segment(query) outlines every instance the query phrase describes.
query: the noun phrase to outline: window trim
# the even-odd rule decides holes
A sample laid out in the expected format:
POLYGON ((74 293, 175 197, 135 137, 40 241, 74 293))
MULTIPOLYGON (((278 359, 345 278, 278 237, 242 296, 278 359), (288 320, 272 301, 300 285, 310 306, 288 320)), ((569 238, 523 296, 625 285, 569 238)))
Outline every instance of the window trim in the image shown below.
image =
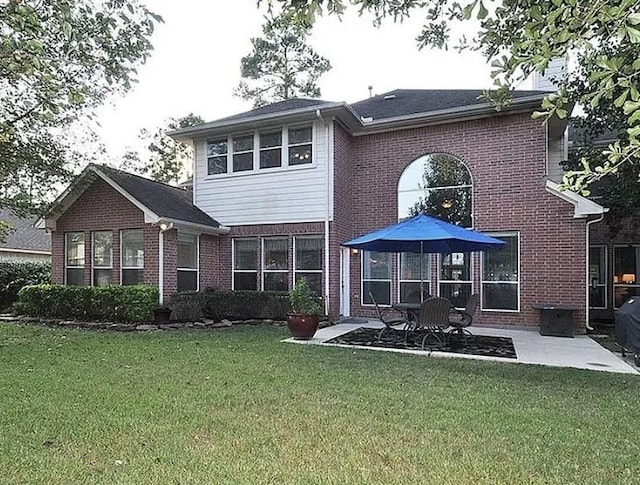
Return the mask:
MULTIPOLYGON (((110 270, 113 272, 113 231, 106 230, 104 231, 92 231, 91 234, 91 286, 95 286, 95 270, 110 270), (111 234, 110 262, 112 263, 108 266, 97 266, 95 260, 96 255, 95 250, 95 234, 111 234)), ((113 274, 112 273, 111 283, 109 284, 113 284, 113 274)))
MULTIPOLYGON (((595 307, 589 306, 589 309, 598 310, 607 310, 609 301, 608 296, 608 284, 609 280, 608 261, 608 246, 605 244, 598 244, 594 245, 589 245, 589 250, 592 248, 604 248, 604 283, 599 283, 594 286, 597 287, 604 287, 604 307, 595 307)), ((593 287, 589 281, 587 283, 590 288, 593 287)))
MULTIPOLYGON (((84 270, 86 267, 86 235, 84 231, 70 231, 64 233, 65 243, 65 249, 64 258, 65 264, 64 279, 65 285, 69 285, 68 280, 68 269, 80 269, 84 270), (72 234, 83 234, 83 266, 68 266, 68 235, 72 234)), ((82 286, 86 286, 84 279, 84 272, 83 270, 82 286)))
MULTIPOLYGON (((187 272, 196 272, 196 287, 195 291, 200 291, 200 235, 201 234, 187 231, 183 231, 177 230, 177 237, 179 238, 181 232, 190 236, 195 236, 196 254, 195 253, 196 268, 182 268, 176 265, 176 273, 179 273, 180 271, 187 272)), ((177 238, 178 247, 177 248, 179 252, 179 241, 177 238)), ((177 257, 177 261, 180 259, 177 257)))
MULTIPOLYGON (((401 268, 402 270, 401 262, 402 254, 408 254, 406 253, 398 253, 397 262, 397 302, 401 304, 403 303, 401 300, 401 283, 428 283, 429 287, 429 294, 431 294, 432 285, 431 282, 432 257, 432 253, 423 253, 424 256, 427 256, 428 260, 428 268, 427 266, 428 279, 420 280, 410 280, 402 279, 401 268)), ((412 253, 415 254, 420 254, 418 253, 412 253)))
POLYGON ((290 238, 287 236, 279 236, 269 236, 261 237, 261 246, 260 269, 261 291, 276 291, 274 290, 266 290, 264 283, 266 273, 283 273, 287 274, 287 291, 291 291, 291 283, 289 275, 290 271, 290 258, 289 254, 290 250, 289 245, 290 238), (265 247, 265 240, 282 240, 286 241, 287 247, 287 268, 284 270, 269 270, 265 269, 265 258, 266 254, 265 247))
POLYGON ((302 273, 306 274, 310 273, 319 274, 321 275, 321 296, 324 296, 324 268, 322 263, 324 256, 324 235, 320 234, 305 234, 303 235, 297 235, 293 236, 293 285, 295 285, 297 281, 297 274, 302 273), (319 239, 321 242, 321 246, 320 250, 321 254, 321 262, 319 270, 297 270, 297 254, 296 250, 297 248, 296 243, 298 239, 319 239))
MULTIPOLYGON (((441 289, 440 287, 441 283, 446 283, 450 284, 461 283, 467 284, 471 283, 470 295, 474 294, 475 281, 474 280, 475 273, 474 268, 475 264, 475 258, 474 256, 475 252, 465 252, 470 254, 470 259, 469 280, 445 280, 441 279, 442 269, 442 254, 455 254, 453 253, 439 253, 437 256, 437 295, 441 298, 441 289)), ((464 307, 454 307, 460 310, 464 309, 464 307)), ((460 253, 459 251, 454 253, 460 253)), ((463 251, 462 254, 466 254, 463 251)))
POLYGON ((120 285, 123 286, 123 270, 143 270, 143 278, 142 282, 136 284, 144 284, 144 267, 145 263, 144 238, 144 229, 140 228, 131 228, 127 229, 121 229, 120 232, 120 285), (142 267, 125 267, 123 263, 124 250, 123 239, 124 232, 128 232, 129 231, 140 231, 142 234, 142 244, 143 256, 142 267))
MULTIPOLYGON (((279 128, 281 132, 281 165, 278 167, 264 168, 260 169, 260 148, 259 135, 260 131, 267 133, 276 131, 278 127, 274 127, 271 131, 268 127, 261 130, 256 129, 251 132, 254 141, 253 150, 253 169, 244 171, 233 172, 233 140, 237 137, 248 136, 247 131, 229 134, 226 138, 227 144, 227 171, 215 174, 209 174, 208 167, 208 151, 207 147, 208 143, 218 140, 222 140, 222 138, 209 138, 205 140, 204 151, 206 155, 206 173, 205 180, 210 180, 218 178, 233 177, 241 177, 253 175, 276 173, 282 171, 307 170, 317 168, 317 160, 315 146, 317 141, 318 133, 316 122, 311 121, 306 123, 295 123, 291 125, 281 125, 279 128), (289 129, 300 129, 310 127, 312 134, 311 144, 312 154, 312 162, 294 165, 290 165, 288 153, 289 151, 288 136, 289 129)), ((292 146, 305 145, 303 144, 296 144, 292 146)))
POLYGON ((258 283, 258 261, 257 261, 259 254, 259 237, 239 237, 237 238, 232 238, 231 259, 231 285, 232 291, 258 291, 259 286, 258 283), (235 263, 236 259, 235 250, 236 241, 240 240, 256 241, 255 255, 256 261, 256 269, 252 270, 239 270, 235 269, 235 263), (244 273, 254 273, 256 282, 256 290, 236 290, 235 285, 235 272, 244 273))
POLYGON ((521 253, 521 242, 520 231, 502 231, 500 232, 484 232, 488 235, 496 238, 503 237, 517 237, 518 277, 517 281, 484 281, 484 253, 481 251, 480 266, 480 311, 503 313, 521 313, 521 266, 522 262, 521 253), (501 284, 508 283, 517 285, 517 309, 513 310, 507 309, 496 309, 484 308, 483 301, 484 283, 491 284, 501 284))
POLYGON ((361 260, 360 268, 361 270, 360 279, 360 306, 368 308, 373 308, 376 306, 372 303, 368 304, 364 302, 364 282, 367 281, 389 282, 389 304, 382 304, 378 302, 378 306, 381 308, 391 308, 393 305, 392 291, 393 281, 393 272, 392 268, 389 268, 389 279, 364 279, 364 259, 365 253, 375 252, 379 252, 383 254, 389 254, 389 263, 393 265, 393 257, 391 257, 391 253, 387 253, 376 251, 360 250, 361 260))

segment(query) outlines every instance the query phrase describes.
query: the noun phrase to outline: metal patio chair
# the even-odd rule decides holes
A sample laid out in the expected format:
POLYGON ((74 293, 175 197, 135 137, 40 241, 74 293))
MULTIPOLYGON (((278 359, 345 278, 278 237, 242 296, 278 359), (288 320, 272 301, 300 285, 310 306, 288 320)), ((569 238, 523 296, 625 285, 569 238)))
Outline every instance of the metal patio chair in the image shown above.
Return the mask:
POLYGON ((479 303, 479 294, 472 294, 467 301, 465 309, 459 310, 455 308, 451 309, 449 317, 450 326, 454 328, 448 333, 451 335, 456 335, 460 338, 464 338, 465 345, 467 336, 473 336, 473 334, 466 328, 472 325, 474 315, 479 303))
POLYGON ((379 332, 377 339, 379 343, 382 339, 385 334, 393 334, 399 331, 395 326, 400 324, 404 324, 404 327, 401 331, 403 331, 405 335, 405 340, 406 342, 407 328, 409 323, 406 318, 388 318, 384 317, 383 313, 371 292, 369 292, 369 296, 375 307, 379 320, 386 326, 379 332))
POLYGON ((436 344, 438 349, 442 349, 447 341, 447 337, 444 331, 450 326, 449 321, 449 315, 451 307, 451 303, 447 299, 439 297, 434 297, 424 301, 421 305, 420 314, 417 329, 417 338, 421 339, 421 347, 424 350, 428 342, 432 341, 436 344))

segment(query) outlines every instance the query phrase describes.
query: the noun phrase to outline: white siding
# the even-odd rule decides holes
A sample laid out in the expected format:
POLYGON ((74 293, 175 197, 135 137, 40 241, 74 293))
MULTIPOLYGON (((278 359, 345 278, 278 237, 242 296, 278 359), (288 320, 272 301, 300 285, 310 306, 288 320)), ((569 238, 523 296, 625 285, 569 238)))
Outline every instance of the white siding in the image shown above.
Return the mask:
POLYGON ((560 162, 567 159, 567 143, 566 130, 565 133, 562 137, 555 139, 548 139, 548 178, 555 182, 559 183, 562 181, 564 173, 560 162))
POLYGON ((563 57, 551 60, 543 75, 537 72, 534 74, 533 85, 533 90, 554 91, 558 89, 557 85, 551 80, 556 79, 560 79, 566 73, 567 67, 567 60, 563 57))
POLYGON ((196 141, 196 172, 194 191, 196 205, 225 226, 324 221, 327 217, 327 203, 332 212, 332 197, 327 202, 327 194, 333 168, 329 152, 329 129, 321 123, 317 122, 313 126, 313 164, 309 166, 302 165, 290 168, 286 167, 266 170, 255 170, 249 173, 243 173, 211 176, 207 176, 206 139, 196 141))

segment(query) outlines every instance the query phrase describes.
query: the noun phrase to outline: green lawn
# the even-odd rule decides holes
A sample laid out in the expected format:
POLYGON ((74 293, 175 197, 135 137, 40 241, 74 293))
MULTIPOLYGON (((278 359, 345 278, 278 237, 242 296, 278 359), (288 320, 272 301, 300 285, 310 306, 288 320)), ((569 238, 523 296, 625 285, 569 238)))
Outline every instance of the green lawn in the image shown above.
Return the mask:
POLYGON ((511 484, 538 483, 579 484, 640 483, 640 377, 455 359, 426 358, 388 353, 280 343, 286 332, 283 328, 241 327, 211 331, 148 333, 105 333, 0 325, 0 483, 111 483, 134 484, 301 483, 394 483, 511 484))

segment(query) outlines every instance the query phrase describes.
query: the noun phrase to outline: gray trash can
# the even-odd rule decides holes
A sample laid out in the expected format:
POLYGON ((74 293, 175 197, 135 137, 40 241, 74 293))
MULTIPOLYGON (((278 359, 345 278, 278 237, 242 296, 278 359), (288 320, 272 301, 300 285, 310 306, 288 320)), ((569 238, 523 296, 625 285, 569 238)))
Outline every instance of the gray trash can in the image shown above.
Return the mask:
POLYGON ((579 309, 579 307, 571 305, 548 304, 533 304, 533 308, 540 311, 541 322, 539 331, 541 335, 548 336, 569 337, 573 337, 574 333, 573 318, 573 312, 579 309))

